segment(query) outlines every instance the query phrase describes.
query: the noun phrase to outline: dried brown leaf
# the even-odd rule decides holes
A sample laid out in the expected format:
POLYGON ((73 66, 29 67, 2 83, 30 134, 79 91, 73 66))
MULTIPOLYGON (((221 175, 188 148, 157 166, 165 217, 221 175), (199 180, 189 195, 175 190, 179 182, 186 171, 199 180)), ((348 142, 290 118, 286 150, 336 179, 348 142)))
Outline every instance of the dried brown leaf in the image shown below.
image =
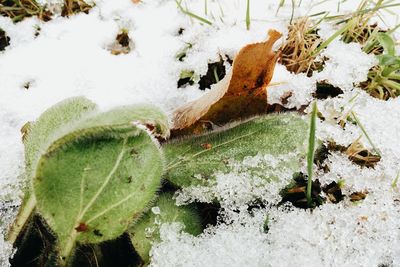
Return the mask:
POLYGON ((273 44, 281 37, 280 33, 274 30, 269 30, 269 40, 263 42, 250 44, 242 48, 234 59, 232 69, 212 90, 205 94, 200 98, 176 109, 173 114, 173 130, 184 130, 191 132, 201 132, 204 128, 205 122, 217 125, 221 125, 229 122, 235 120, 266 112, 268 107, 266 88, 271 81, 275 65, 278 58, 279 54, 272 51, 273 44))

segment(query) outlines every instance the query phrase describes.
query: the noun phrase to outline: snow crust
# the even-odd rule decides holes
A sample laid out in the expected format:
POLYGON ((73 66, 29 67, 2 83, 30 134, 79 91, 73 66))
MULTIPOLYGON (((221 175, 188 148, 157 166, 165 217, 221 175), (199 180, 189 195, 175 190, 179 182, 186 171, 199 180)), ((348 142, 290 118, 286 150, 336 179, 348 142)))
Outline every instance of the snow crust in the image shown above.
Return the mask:
MULTIPOLYGON (((325 80, 341 88, 345 93, 337 97, 318 101, 318 109, 326 119, 317 123, 318 137, 324 141, 333 141, 342 145, 349 145, 361 136, 361 141, 367 148, 372 147, 358 126, 349 124, 343 129, 337 125, 337 118, 351 110, 355 112, 382 155, 382 159, 374 169, 362 168, 350 162, 345 155, 338 153, 330 155, 327 162, 331 172, 316 174, 322 184, 345 180, 344 193, 367 190, 368 194, 365 200, 356 204, 350 202, 348 198, 338 204, 325 204, 311 212, 297 209, 290 206, 274 207, 280 200, 279 190, 290 180, 290 173, 279 170, 280 181, 269 184, 242 169, 265 160, 272 164, 276 160, 264 155, 246 159, 243 163, 234 163, 230 174, 218 174, 215 186, 207 192, 204 188, 185 188, 177 196, 178 205, 197 200, 209 202, 217 198, 221 203, 220 222, 215 226, 210 226, 197 238, 182 232, 179 224, 163 225, 161 229, 162 242, 152 248, 152 266, 377 266, 381 264, 400 267, 400 202, 399 185, 393 187, 392 183, 400 169, 400 99, 381 101, 374 99, 354 86, 365 79, 369 68, 375 64, 375 59, 363 53, 358 45, 334 41, 322 54, 328 58, 324 70, 310 78, 302 74, 295 76, 278 63, 272 83, 277 84, 268 88, 268 102, 281 104, 288 108, 298 108, 308 105, 316 88, 316 82, 325 80), (247 211, 248 205, 257 199, 267 204, 265 209, 247 211), (282 104, 282 97, 290 92, 291 96, 282 104)), ((179 11, 174 0, 145 0, 137 6, 129 0, 99 0, 89 14, 78 14, 69 18, 58 17, 45 23, 31 17, 15 25, 9 18, 0 17, 0 26, 12 40, 0 58, 0 266, 9 266, 8 259, 13 253, 12 246, 4 240, 8 226, 15 216, 26 181, 23 171, 23 148, 20 129, 27 121, 35 120, 43 111, 59 101, 71 96, 84 95, 106 109, 121 105, 141 102, 154 103, 168 113, 177 107, 204 94, 196 85, 176 88, 181 70, 192 70, 199 76, 206 74, 208 63, 219 61, 220 56, 233 58, 242 46, 265 39, 269 28, 274 28, 284 33, 292 11, 290 0, 276 13, 279 1, 251 0, 251 30, 247 32, 245 23, 246 1, 236 0, 208 0, 207 16, 204 9, 204 1, 187 0, 183 3, 191 11, 213 21, 213 26, 203 25, 179 11), (127 29, 135 48, 129 54, 114 56, 107 49, 121 29, 127 29), (183 62, 177 61, 176 56, 188 43, 192 44, 183 62), (182 27, 182 35, 177 34, 182 27)), ((357 1, 341 1, 338 12, 338 1, 316 1, 306 0, 295 10, 294 17, 329 11, 331 15, 353 11, 357 6, 357 1)), ((379 22, 382 27, 398 23, 396 15, 385 14, 385 23, 379 22)), ((39 0, 59 10, 60 0, 39 0)), ((321 29, 322 38, 327 38, 334 29, 328 27, 321 29)))

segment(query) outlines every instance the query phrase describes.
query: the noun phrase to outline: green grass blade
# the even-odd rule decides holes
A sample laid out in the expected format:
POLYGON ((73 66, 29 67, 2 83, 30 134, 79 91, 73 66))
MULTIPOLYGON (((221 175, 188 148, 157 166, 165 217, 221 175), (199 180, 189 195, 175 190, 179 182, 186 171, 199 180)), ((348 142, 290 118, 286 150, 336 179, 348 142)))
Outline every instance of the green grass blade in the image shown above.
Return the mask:
POLYGON ((247 0, 246 15, 246 29, 249 30, 250 30, 250 0, 247 0))
POLYGON ((176 3, 178 7, 181 11, 183 13, 200 21, 206 24, 211 25, 212 25, 212 22, 191 12, 183 8, 181 4, 181 1, 175 0, 176 3))
POLYGON ((307 190, 306 195, 308 207, 311 207, 312 203, 312 184, 313 170, 313 166, 315 151, 315 143, 316 137, 315 139, 316 128, 317 106, 315 101, 313 104, 310 122, 309 140, 308 144, 307 163, 307 171, 308 175, 307 190))
POLYGON ((396 177, 392 183, 392 188, 396 188, 397 186, 398 181, 400 177, 400 171, 398 172, 396 177))
POLYGON ((316 47, 318 48, 312 52, 311 56, 315 56, 317 55, 324 49, 334 40, 339 36, 341 35, 351 27, 352 27, 353 22, 351 21, 350 21, 340 29, 337 31, 320 45, 320 46, 316 47))
POLYGON ((285 0, 280 0, 280 2, 275 14, 276 16, 279 12, 280 8, 282 8, 284 6, 285 2, 285 0))

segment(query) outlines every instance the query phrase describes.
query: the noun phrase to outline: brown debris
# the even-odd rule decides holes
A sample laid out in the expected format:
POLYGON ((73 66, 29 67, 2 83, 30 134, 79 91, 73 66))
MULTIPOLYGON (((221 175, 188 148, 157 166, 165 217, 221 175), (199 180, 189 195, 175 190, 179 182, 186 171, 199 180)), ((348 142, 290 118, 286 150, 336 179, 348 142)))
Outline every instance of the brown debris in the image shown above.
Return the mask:
POLYGON ((30 121, 26 122, 21 128, 20 131, 22 135, 22 141, 24 142, 26 139, 31 129, 33 123, 30 121))
POLYGON ((335 204, 338 203, 343 200, 344 196, 342 193, 341 189, 340 184, 335 182, 331 182, 331 183, 327 185, 322 189, 326 195, 330 202, 335 203, 335 204))
POLYGON ((360 201, 365 199, 368 193, 368 191, 364 190, 366 191, 360 192, 355 192, 350 195, 350 201, 353 202, 360 201))
POLYGON ((289 91, 290 92, 285 92, 281 97, 280 99, 282 104, 285 105, 288 103, 288 99, 293 96, 293 92, 289 91))
POLYGON ((201 144, 201 147, 205 149, 211 149, 212 147, 213 146, 209 143, 205 143, 201 144))
POLYGON ((279 62, 285 66, 289 71, 297 74, 300 73, 306 73, 310 77, 314 71, 318 71, 323 68, 324 62, 316 60, 316 57, 309 53, 313 51, 322 43, 322 40, 318 34, 312 21, 307 17, 303 18, 300 18, 290 25, 289 28, 288 36, 284 43, 280 49, 283 52, 279 62))
POLYGON ((79 225, 74 229, 78 232, 87 232, 88 230, 88 226, 84 223, 79 223, 79 225))
POLYGON ((350 160, 356 164, 361 166, 364 167, 373 167, 377 164, 376 163, 380 161, 381 157, 378 155, 373 154, 373 153, 366 149, 360 141, 359 137, 357 140, 350 145, 347 149, 345 153, 348 155, 349 159, 350 160))
POLYGON ((267 41, 248 45, 241 49, 233 62, 232 70, 210 91, 197 100, 189 103, 175 110, 173 114, 173 130, 180 130, 190 128, 189 132, 196 133, 204 131, 203 124, 203 120, 217 125, 221 125, 237 119, 249 117, 249 116, 266 112, 268 107, 266 88, 271 80, 276 62, 280 54, 272 51, 272 45, 282 36, 278 31, 271 30, 267 41))
POLYGON ((133 42, 130 38, 127 30, 122 30, 116 37, 114 42, 110 45, 108 49, 110 50, 111 54, 116 55, 124 54, 128 54, 131 50, 133 46, 133 42))
POLYGON ((40 5, 34 0, 24 0, 14 1, 4 0, 0 0, 0 16, 8 17, 12 19, 14 23, 22 21, 25 18, 36 16, 41 20, 46 22, 50 20, 53 14, 48 10, 40 5))
POLYGON ((85 1, 81 0, 64 0, 64 4, 63 9, 61 15, 64 17, 68 17, 74 14, 81 12, 88 14, 90 10, 93 6, 86 3, 85 1))

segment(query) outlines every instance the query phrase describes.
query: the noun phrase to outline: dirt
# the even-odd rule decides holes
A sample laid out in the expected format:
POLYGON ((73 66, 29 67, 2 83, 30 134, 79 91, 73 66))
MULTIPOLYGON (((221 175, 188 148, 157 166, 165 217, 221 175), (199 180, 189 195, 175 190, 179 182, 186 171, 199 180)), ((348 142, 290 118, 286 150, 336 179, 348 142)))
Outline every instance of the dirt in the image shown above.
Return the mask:
POLYGON ((226 70, 224 65, 224 61, 221 56, 220 61, 211 63, 208 64, 208 69, 206 75, 200 77, 199 86, 200 90, 210 89, 212 84, 214 84, 218 82, 224 78, 226 74, 226 70))
POLYGON ((343 94, 343 90, 338 87, 332 85, 325 81, 320 81, 322 82, 317 82, 316 90, 313 96, 319 99, 326 99, 330 97, 332 98, 337 96, 343 94))
POLYGON ((4 51, 6 47, 10 45, 10 37, 8 37, 5 31, 0 28, 0 51, 4 51))
POLYGON ((308 178, 305 174, 301 173, 296 173, 294 177, 290 184, 284 188, 281 192, 282 199, 279 205, 289 202, 295 207, 299 208, 304 209, 314 208, 328 202, 336 204, 343 200, 345 196, 343 195, 339 184, 335 182, 322 186, 318 179, 312 182, 312 205, 310 206, 308 205, 306 195, 308 178))

